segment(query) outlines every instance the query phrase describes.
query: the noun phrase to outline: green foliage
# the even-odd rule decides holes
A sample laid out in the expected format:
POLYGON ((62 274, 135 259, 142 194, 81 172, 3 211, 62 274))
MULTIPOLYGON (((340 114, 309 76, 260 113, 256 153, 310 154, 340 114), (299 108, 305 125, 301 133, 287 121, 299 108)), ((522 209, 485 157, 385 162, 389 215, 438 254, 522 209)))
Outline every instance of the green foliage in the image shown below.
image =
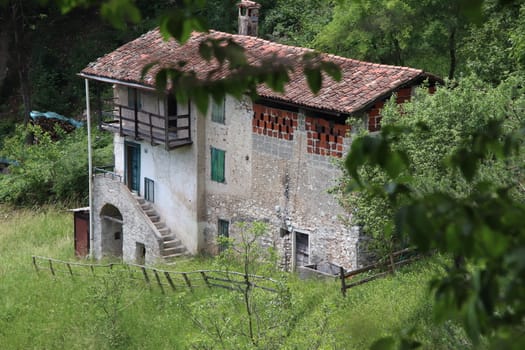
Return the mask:
MULTIPOLYGON (((52 111, 68 116, 80 114, 85 103, 84 98, 84 85, 77 75, 87 64, 125 42, 135 37, 142 28, 137 26, 134 30, 130 28, 126 32, 117 30, 103 23, 99 17, 93 15, 92 11, 86 10, 76 12, 67 16, 62 16, 51 8, 47 14, 37 21, 38 39, 31 42, 30 61, 30 78, 32 89, 32 106, 33 110, 52 111), (67 54, 63 53, 67 46, 67 54)), ((31 37, 37 33, 31 32, 31 37)))
MULTIPOLYGON (((362 226, 366 234, 379 240, 372 246, 383 247, 390 241, 404 242, 398 230, 394 230, 395 224, 391 202, 404 203, 407 192, 414 191, 420 195, 435 191, 446 193, 456 199, 474 191, 476 184, 468 184, 475 172, 477 181, 491 181, 501 186, 508 186, 520 180, 515 176, 521 172, 524 163, 513 157, 512 163, 487 159, 481 164, 476 163, 477 158, 457 150, 473 139, 479 129, 499 135, 498 120, 505 120, 503 127, 507 134, 519 129, 522 118, 520 114, 522 101, 514 99, 511 91, 515 83, 511 81, 496 88, 492 88, 473 78, 462 80, 454 89, 440 88, 431 96, 422 88, 412 102, 404 104, 401 109, 392 101, 383 109, 382 131, 380 135, 362 138, 354 141, 351 148, 351 156, 346 159, 345 163, 349 176, 343 179, 341 188, 365 186, 368 190, 360 193, 343 196, 343 206, 353 210, 355 221, 362 226), (449 167, 452 160, 460 164, 461 168, 449 167), (459 171, 468 176, 464 179, 459 171)), ((478 148, 482 145, 489 146, 492 153, 505 151, 486 139, 477 140, 477 155, 488 150, 478 148)))
MULTIPOLYGON (((442 76, 447 74, 452 64, 449 57, 449 38, 451 34, 460 30, 461 12, 456 9, 456 1, 417 1, 407 0, 361 1, 348 0, 338 2, 335 8, 332 21, 322 29, 313 41, 314 47, 322 51, 326 51, 347 57, 388 64, 415 66, 442 76)), ((455 49, 455 41, 453 41, 452 49, 455 49)))
MULTIPOLYGON (((525 292, 525 265, 522 258, 525 241, 525 232, 520 222, 525 213, 523 185, 523 109, 525 102, 521 79, 517 77, 509 79, 495 88, 481 84, 475 80, 464 80, 453 89, 440 89, 433 95, 418 95, 413 102, 402 106, 402 111, 391 106, 385 110, 385 124, 396 123, 396 128, 387 127, 377 136, 368 136, 355 140, 346 165, 350 174, 359 174, 365 164, 381 169, 386 176, 382 192, 377 191, 381 187, 362 180, 355 182, 361 191, 388 200, 394 214, 388 221, 395 223, 396 232, 408 235, 421 251, 437 251, 454 256, 454 263, 448 267, 445 276, 432 282, 437 301, 436 314, 440 319, 459 318, 472 341, 478 345, 481 335, 487 335, 492 343, 502 343, 509 346, 513 336, 519 334, 525 312, 520 296, 525 292), (402 152, 409 159, 408 163, 398 161, 399 174, 389 172, 383 157, 388 157, 393 152, 402 152), (375 148, 362 148, 370 142, 386 144, 381 155, 375 148), (354 153, 354 148, 365 150, 354 153)), ((517 348, 524 346, 522 339, 513 339, 517 348)))
MULTIPOLYGON (((37 125, 26 128, 19 126, 14 135, 5 141, 4 147, 1 153, 7 158, 17 161, 17 164, 9 166, 10 173, 0 177, 0 201, 6 203, 32 205, 59 201, 75 203, 79 203, 87 199, 88 185, 87 148, 87 135, 85 129, 79 129, 70 134, 65 135, 58 141, 52 141, 50 135, 43 132, 37 125), (27 133, 33 133, 36 141, 34 145, 25 145, 27 133)), ((107 164, 111 163, 112 150, 111 145, 111 135, 95 132, 93 146, 94 164, 107 164)))
POLYGON ((516 53, 524 51, 519 48, 519 43, 523 35, 523 17, 524 5, 521 5, 521 11, 519 4, 514 4, 506 6, 502 6, 496 1, 485 1, 483 8, 483 21, 477 25, 468 26, 466 37, 462 41, 458 48, 460 59, 464 64, 462 71, 475 74, 484 80, 496 85, 517 69, 524 69, 519 63, 520 57, 516 53))
POLYGON ((273 8, 266 12, 262 18, 261 27, 261 34, 267 37, 271 40, 286 44, 307 47, 311 47, 315 37, 331 19, 334 5, 334 2, 330 0, 297 0, 293 1, 277 0, 273 8))
POLYGON ((129 348, 131 337, 122 323, 122 315, 123 311, 129 302, 127 298, 130 294, 126 293, 130 288, 129 283, 118 273, 111 271, 108 275, 102 276, 91 284, 89 294, 87 301, 95 307, 97 311, 95 315, 99 321, 95 325, 94 331, 102 337, 98 338, 101 343, 96 346, 101 348, 108 347, 106 348, 116 349, 120 348, 125 349, 129 348))

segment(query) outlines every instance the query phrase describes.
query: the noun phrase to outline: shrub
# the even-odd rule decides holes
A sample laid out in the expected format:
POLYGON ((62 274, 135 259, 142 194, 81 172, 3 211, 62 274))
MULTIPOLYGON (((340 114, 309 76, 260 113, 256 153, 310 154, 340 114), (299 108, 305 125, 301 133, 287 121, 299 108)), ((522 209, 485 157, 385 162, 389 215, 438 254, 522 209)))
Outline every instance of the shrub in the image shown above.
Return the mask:
MULTIPOLYGON (((52 141, 50 135, 44 132, 37 126, 30 126, 26 128, 19 126, 12 137, 6 139, 3 150, 0 152, 3 156, 18 162, 9 168, 11 174, 0 176, 0 202, 4 202, 19 205, 30 205, 55 202, 81 202, 87 198, 88 190, 87 134, 85 129, 79 129, 69 134, 61 134, 61 138, 57 142, 52 141), (25 144, 27 133, 33 133, 35 138, 35 144, 29 145, 25 144)), ((100 132, 94 132, 93 153, 94 163, 109 163, 111 159, 111 136, 100 132)))

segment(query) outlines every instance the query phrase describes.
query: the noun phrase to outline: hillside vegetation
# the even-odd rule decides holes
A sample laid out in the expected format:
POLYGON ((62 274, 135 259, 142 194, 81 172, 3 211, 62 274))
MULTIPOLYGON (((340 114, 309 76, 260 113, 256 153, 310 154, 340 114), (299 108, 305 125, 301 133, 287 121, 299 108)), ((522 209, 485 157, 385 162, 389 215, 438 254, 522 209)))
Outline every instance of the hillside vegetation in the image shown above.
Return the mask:
MULTIPOLYGON (((73 250, 72 214, 64 210, 52 207, 31 211, 0 207, 0 273, 2 302, 0 306, 0 342, 4 349, 109 349, 120 348, 133 349, 238 348, 333 349, 366 349, 377 339, 383 336, 401 334, 410 330, 414 338, 423 343, 423 348, 436 349, 468 348, 466 338, 452 322, 435 327, 432 322, 432 303, 427 294, 428 281, 440 270, 438 260, 418 263, 391 277, 351 289, 345 299, 341 295, 338 282, 334 280, 316 280, 300 281, 293 275, 282 275, 276 271, 273 277, 283 280, 288 291, 284 296, 266 292, 254 294, 255 303, 264 303, 264 308, 259 308, 259 332, 264 335, 257 347, 243 334, 246 320, 241 293, 219 289, 198 288, 191 292, 187 289, 163 294, 155 288, 150 289, 144 284, 132 284, 124 275, 115 272, 108 277, 74 276, 61 275, 53 278, 49 271, 35 272, 31 262, 31 255, 49 256, 65 260, 75 260, 73 250)), ((195 258, 165 268, 172 270, 185 271, 218 267, 218 260, 209 258, 195 258)))

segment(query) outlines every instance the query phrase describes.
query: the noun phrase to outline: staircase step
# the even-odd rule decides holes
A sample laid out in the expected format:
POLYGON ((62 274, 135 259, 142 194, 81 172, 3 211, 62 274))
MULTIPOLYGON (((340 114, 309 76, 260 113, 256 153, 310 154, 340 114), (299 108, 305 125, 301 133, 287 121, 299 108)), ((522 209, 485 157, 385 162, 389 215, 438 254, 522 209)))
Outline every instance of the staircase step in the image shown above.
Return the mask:
POLYGON ((164 229, 168 229, 169 231, 169 228, 167 228, 165 223, 161 221, 157 222, 154 223, 154 224, 158 231, 160 231, 164 229))
POLYGON ((164 249, 172 247, 182 246, 182 245, 181 241, 177 239, 172 239, 170 236, 169 240, 165 240, 163 241, 163 245, 164 249))
POLYGON ((149 209, 143 209, 144 212, 147 216, 151 216, 158 215, 157 211, 156 210, 152 208, 147 208, 149 209))
POLYGON ((179 253, 183 253, 185 250, 186 249, 182 246, 177 246, 173 247, 163 248, 162 255, 164 256, 179 253))
POLYGON ((163 255, 163 258, 166 260, 172 259, 174 258, 186 256, 186 255, 185 251, 184 253, 176 253, 168 255, 163 255))
POLYGON ((168 227, 164 227, 162 228, 158 228, 158 231, 163 238, 166 237, 170 237, 171 233, 171 231, 168 227))
POLYGON ((155 223, 154 224, 158 222, 160 222, 160 216, 158 215, 151 215, 153 216, 148 215, 149 218, 151 222, 155 223))

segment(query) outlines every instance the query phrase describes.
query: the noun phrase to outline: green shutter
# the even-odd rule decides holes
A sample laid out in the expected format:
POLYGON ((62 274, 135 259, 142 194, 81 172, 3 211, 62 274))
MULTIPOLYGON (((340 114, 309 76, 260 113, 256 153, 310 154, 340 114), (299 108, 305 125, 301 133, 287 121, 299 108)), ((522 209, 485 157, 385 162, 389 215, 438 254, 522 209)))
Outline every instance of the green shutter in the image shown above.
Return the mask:
POLYGON ((211 120, 215 122, 224 124, 225 122, 225 116, 224 99, 221 103, 217 103, 212 98, 212 109, 211 120))
POLYGON ((211 180, 219 182, 225 182, 225 151, 217 149, 212 147, 211 150, 211 180))

